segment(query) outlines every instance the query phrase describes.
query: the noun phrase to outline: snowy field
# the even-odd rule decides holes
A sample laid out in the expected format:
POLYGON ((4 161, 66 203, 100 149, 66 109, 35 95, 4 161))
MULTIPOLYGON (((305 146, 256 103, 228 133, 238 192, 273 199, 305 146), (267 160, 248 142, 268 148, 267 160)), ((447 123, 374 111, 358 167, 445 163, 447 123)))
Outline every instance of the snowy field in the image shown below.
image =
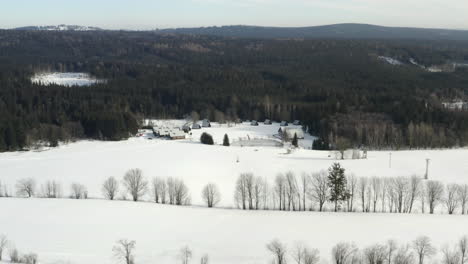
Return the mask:
POLYGON ((184 246, 189 246, 194 252, 193 263, 198 263, 201 256, 207 253, 210 257, 210 263, 236 264, 269 264, 270 256, 265 247, 267 243, 276 238, 288 244, 290 250, 296 242, 301 241, 313 248, 320 249, 322 261, 330 262, 330 249, 337 243, 343 241, 354 241, 361 248, 377 243, 382 243, 389 239, 395 239, 401 244, 410 242, 420 235, 428 235, 438 249, 447 243, 454 244, 463 234, 468 233, 466 216, 457 215, 379 214, 295 212, 253 211, 166 206, 153 204, 118 201, 31 199, 0 199, 0 209, 7 214, 0 215, 0 233, 7 233, 10 239, 14 241, 20 252, 37 252, 42 263, 95 263, 106 264, 117 263, 112 257, 112 247, 117 240, 125 238, 136 240, 136 263, 180 263, 177 258, 179 249, 184 246))
POLYGON ((87 73, 61 73, 55 72, 57 73, 47 73, 37 74, 31 78, 31 81, 36 84, 45 85, 45 86, 53 84, 67 86, 90 86, 104 81, 92 77, 87 73))
MULTIPOLYGON (((34 177, 39 185, 50 179, 61 183, 64 193, 68 194, 72 183, 83 183, 88 189, 90 197, 101 198, 101 186, 104 180, 110 176, 120 179, 130 168, 140 168, 148 179, 155 177, 174 177, 183 179, 191 192, 192 204, 202 205, 200 193, 204 185, 211 182, 218 185, 223 196, 220 206, 233 207, 233 200, 235 181, 241 173, 251 172, 272 182, 277 174, 291 171, 298 175, 325 170, 337 161, 328 151, 314 151, 307 149, 300 149, 288 154, 285 148, 269 147, 224 147, 220 145, 210 146, 198 143, 201 132, 207 132, 213 135, 216 144, 221 144, 225 132, 229 135, 231 141, 240 138, 259 138, 271 136, 277 132, 279 124, 269 126, 261 125, 255 128, 245 123, 233 127, 221 126, 214 123, 212 128, 191 131, 193 135, 189 139, 176 141, 155 139, 137 138, 116 142, 83 141, 44 151, 0 153, 0 180, 13 190, 16 181, 23 178, 34 177)), ((392 167, 389 169, 389 151, 368 151, 368 159, 339 161, 348 173, 353 173, 357 176, 377 176, 382 177, 399 176, 424 175, 427 157, 430 161, 429 179, 439 180, 445 183, 468 183, 468 149, 463 149, 445 150, 392 151, 392 167)), ((304 145, 311 146, 313 140, 309 138, 300 143, 304 145)))
MULTIPOLYGON (((201 191, 204 185, 211 182, 218 185, 222 196, 221 207, 232 208, 235 182, 240 173, 251 172, 272 182, 277 174, 291 171, 298 175, 324 170, 336 161, 328 151, 313 151, 309 149, 313 140, 310 136, 299 142, 303 148, 288 154, 286 148, 270 147, 224 147, 220 145, 224 134, 229 134, 230 140, 272 138, 279 128, 279 124, 254 126, 245 123, 231 127, 212 123, 213 127, 194 130, 188 139, 175 141, 141 137, 118 142, 83 141, 41 151, 0 153, 0 181, 8 186, 13 194, 16 181, 23 178, 34 177, 39 185, 48 180, 55 180, 61 184, 65 195, 69 194, 71 183, 85 184, 92 198, 102 198, 101 189, 102 182, 111 175, 121 179, 126 171, 132 168, 140 168, 148 179, 155 177, 175 177, 183 179, 190 190, 193 207, 180 207, 121 201, 53 199, 26 199, 0 198, 0 232, 8 235, 21 252, 36 252, 43 264, 68 263, 116 263, 112 256, 112 247, 116 240, 126 238, 137 241, 137 263, 176 263, 179 249, 188 244, 194 251, 193 263, 197 263, 203 254, 210 254, 211 263, 268 263, 269 257, 264 245, 276 237, 292 246, 295 241, 304 241, 311 247, 320 249, 322 258, 329 262, 331 246, 341 241, 353 241, 362 247, 392 238, 402 243, 410 242, 420 235, 428 235, 438 247, 456 240, 467 231, 468 217, 460 215, 378 214, 298 212, 244 211, 229 209, 209 209, 202 206, 201 191), (216 146, 200 145, 199 138, 202 132, 212 133, 216 146)), ((429 178, 447 183, 468 183, 468 149, 463 149, 443 150, 392 151, 392 167, 389 167, 389 151, 369 151, 368 159, 339 161, 348 172, 360 176, 399 176, 424 175, 427 157, 431 160, 429 178)), ((165 125, 181 125, 184 121, 164 121, 165 125)))

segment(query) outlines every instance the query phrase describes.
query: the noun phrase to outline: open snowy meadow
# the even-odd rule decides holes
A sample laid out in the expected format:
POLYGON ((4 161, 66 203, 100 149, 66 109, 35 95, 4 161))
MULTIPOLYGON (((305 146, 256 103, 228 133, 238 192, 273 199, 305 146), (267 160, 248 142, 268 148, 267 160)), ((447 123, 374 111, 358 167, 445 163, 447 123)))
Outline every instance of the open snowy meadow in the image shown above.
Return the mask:
MULTIPOLYGON (((437 247, 456 240, 468 231, 468 219, 466 215, 384 214, 257 211, 243 211, 235 209, 234 194, 236 181, 241 173, 252 173, 272 183, 278 173, 292 172, 296 175, 308 174, 328 169, 336 160, 331 152, 310 150, 313 139, 309 136, 299 142, 301 148, 288 153, 287 148, 257 146, 253 147, 221 146, 224 134, 228 134, 231 141, 255 139, 272 139, 279 129, 279 124, 254 126, 244 123, 230 127, 213 123, 211 128, 196 130, 185 140, 165 140, 144 136, 116 142, 82 141, 42 151, 0 153, 0 181, 14 194, 17 180, 33 177, 39 186, 49 180, 54 180, 61 184, 65 196, 69 196, 71 183, 82 183, 88 190, 90 200, 0 198, 0 234, 5 232, 21 251, 38 253, 42 263, 113 263, 112 247, 117 239, 126 238, 137 241, 136 263, 175 263, 179 248, 188 244, 194 251, 194 264, 204 254, 209 254, 213 263, 267 263, 270 257, 264 245, 276 237, 291 246, 297 241, 304 241, 311 247, 320 249, 322 261, 329 261, 331 247, 341 241, 351 241, 362 247, 392 238, 406 244, 421 235, 427 235, 437 247), (101 190, 102 182, 111 175, 121 180, 127 170, 138 167, 149 180, 154 177, 172 177, 183 179, 189 190, 192 206, 178 207, 151 203, 149 193, 144 199, 149 202, 105 201, 101 190), (215 183, 219 188, 221 195, 220 209, 205 208, 201 195, 202 189, 207 183, 215 183), (213 134, 215 146, 201 145, 199 139, 202 132, 213 134)), ((426 169, 426 159, 430 159, 428 178, 446 183, 468 183, 468 149, 463 149, 436 150, 391 151, 391 165, 389 151, 369 151, 366 159, 339 161, 349 175, 372 177, 423 176, 426 169)), ((164 121, 176 123, 181 121, 164 121)))

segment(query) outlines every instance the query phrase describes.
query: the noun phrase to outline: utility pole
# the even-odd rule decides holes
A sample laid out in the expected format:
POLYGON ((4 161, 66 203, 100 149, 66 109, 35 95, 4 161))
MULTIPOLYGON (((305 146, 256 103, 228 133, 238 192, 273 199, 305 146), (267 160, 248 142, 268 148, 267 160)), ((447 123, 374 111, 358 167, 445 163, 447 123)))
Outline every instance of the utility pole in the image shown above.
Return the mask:
POLYGON ((428 157, 426 160, 426 168, 425 179, 428 180, 429 166, 430 159, 428 157))
POLYGON ((389 168, 391 168, 392 164, 392 153, 389 153, 389 168))

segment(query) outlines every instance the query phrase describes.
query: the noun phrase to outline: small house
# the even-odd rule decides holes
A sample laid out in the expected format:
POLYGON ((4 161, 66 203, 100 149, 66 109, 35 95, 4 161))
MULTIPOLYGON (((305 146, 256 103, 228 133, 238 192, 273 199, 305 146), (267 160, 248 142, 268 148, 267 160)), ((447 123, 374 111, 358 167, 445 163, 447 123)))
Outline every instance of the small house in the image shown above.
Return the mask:
POLYGON ((195 123, 192 125, 192 129, 201 129, 201 125, 196 123, 195 123))
POLYGON ((251 126, 258 126, 259 125, 257 121, 256 120, 252 120, 251 122, 251 126))
POLYGON ((177 140, 184 139, 186 138, 185 133, 184 131, 176 129, 174 129, 169 132, 169 138, 172 140, 177 140))
POLYGON ((288 126, 288 122, 286 121, 281 121, 280 126, 285 127, 283 126, 288 126))
POLYGON ((265 125, 272 125, 272 121, 269 119, 265 119, 264 124, 265 125))
POLYGON ((299 120, 295 120, 293 123, 293 125, 297 126, 301 125, 301 122, 299 120))
POLYGON ((204 119, 202 122, 202 127, 206 127, 204 128, 208 127, 211 127, 210 121, 208 119, 204 119))

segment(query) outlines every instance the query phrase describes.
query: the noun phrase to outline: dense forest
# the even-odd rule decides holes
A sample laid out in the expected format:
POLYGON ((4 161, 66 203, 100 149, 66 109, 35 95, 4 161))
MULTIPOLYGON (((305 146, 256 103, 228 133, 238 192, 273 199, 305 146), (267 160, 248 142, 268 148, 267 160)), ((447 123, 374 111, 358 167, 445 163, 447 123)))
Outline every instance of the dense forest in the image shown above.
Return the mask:
POLYGON ((320 137, 314 147, 319 149, 357 147, 365 147, 371 149, 394 148, 426 148, 459 146, 468 144, 468 112, 445 110, 440 102, 455 99, 466 99, 468 92, 468 68, 459 68, 436 73, 427 71, 408 62, 413 59, 423 66, 447 65, 451 62, 468 60, 468 42, 458 41, 376 40, 357 40, 243 39, 206 36, 163 34, 155 32, 124 32, 118 31, 70 32, 21 31, 0 31, 0 151, 10 151, 29 148, 42 141, 54 147, 60 141, 87 138, 118 141, 137 131, 141 118, 182 118, 196 111, 200 117, 218 121, 245 119, 301 120, 310 133, 320 137), (43 86, 31 83, 30 79, 35 73, 48 71, 69 72, 87 72, 108 82, 86 87, 43 86), (378 56, 388 56, 406 63, 396 66, 385 62, 378 56))

